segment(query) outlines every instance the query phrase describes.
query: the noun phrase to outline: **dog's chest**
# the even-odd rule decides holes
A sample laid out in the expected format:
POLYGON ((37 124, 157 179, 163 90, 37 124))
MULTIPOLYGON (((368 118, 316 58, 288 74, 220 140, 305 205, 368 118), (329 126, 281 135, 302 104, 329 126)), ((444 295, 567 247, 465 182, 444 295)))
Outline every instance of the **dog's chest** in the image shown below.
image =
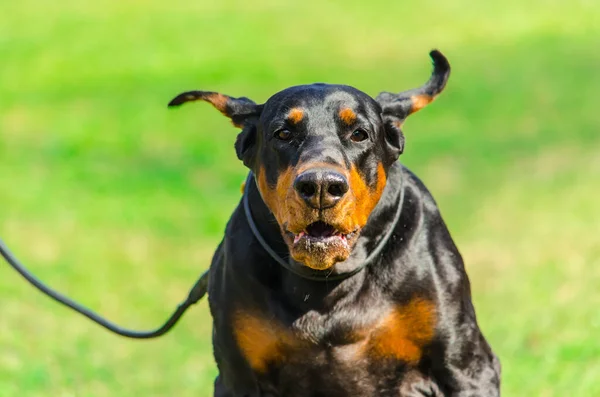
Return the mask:
MULTIPOLYGON (((234 321, 234 331, 239 350, 259 379, 269 379, 277 384, 276 389, 280 391, 286 384, 297 390, 306 389, 305 393, 293 392, 292 395, 311 395, 309 390, 319 390, 323 387, 360 390, 367 389, 380 392, 382 378, 386 379, 385 386, 394 385, 394 376, 400 377, 398 368, 412 369, 421 359, 425 348, 433 339, 435 331, 435 305, 429 300, 417 298, 402 305, 392 306, 386 309, 372 308, 377 315, 356 313, 332 317, 309 313, 288 326, 276 318, 250 311, 237 311, 234 321)), ((337 394, 331 391, 329 395, 337 394)))

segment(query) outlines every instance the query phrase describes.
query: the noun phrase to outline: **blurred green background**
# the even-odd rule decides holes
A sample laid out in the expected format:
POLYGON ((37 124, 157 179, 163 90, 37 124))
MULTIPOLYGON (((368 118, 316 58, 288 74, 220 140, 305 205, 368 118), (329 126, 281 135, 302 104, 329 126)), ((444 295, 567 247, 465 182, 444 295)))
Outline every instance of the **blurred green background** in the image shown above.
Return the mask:
MULTIPOLYGON (((467 264, 480 325, 503 364, 503 391, 506 396, 600 396, 600 147, 598 97, 600 86, 600 3, 594 0, 470 2, 465 0, 405 2, 368 1, 359 5, 349 2, 209 1, 74 1, 23 0, 3 3, 0 26, 0 235, 26 264, 44 280, 120 324, 143 329, 160 324, 203 271, 240 196, 239 188, 246 171, 233 152, 236 129, 209 105, 199 103, 168 111, 166 104, 175 95, 188 89, 206 89, 262 101, 287 86, 318 81, 348 84, 374 95, 383 90, 399 91, 421 85, 430 75, 429 49, 440 48, 454 69, 446 90, 434 104, 410 118, 404 127, 408 145, 402 161, 420 176, 434 194, 467 264)), ((210 320, 205 301, 194 307, 170 335, 154 341, 130 341, 115 336, 35 292, 6 265, 0 262, 0 396, 209 396, 216 371, 210 347, 210 320)))

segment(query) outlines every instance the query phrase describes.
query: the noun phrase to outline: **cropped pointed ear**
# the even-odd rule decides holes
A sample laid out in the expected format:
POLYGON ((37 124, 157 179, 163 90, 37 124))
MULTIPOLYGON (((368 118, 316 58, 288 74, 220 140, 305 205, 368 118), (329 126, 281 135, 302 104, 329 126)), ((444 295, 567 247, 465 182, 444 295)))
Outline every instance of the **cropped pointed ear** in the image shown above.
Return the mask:
POLYGON ((441 92, 444 88, 448 80, 450 73, 450 66, 448 61, 444 55, 438 50, 433 50, 429 54, 433 61, 433 71, 431 77, 423 86, 396 94, 387 92, 382 92, 375 98, 382 108, 382 117, 386 131, 386 135, 390 144, 399 150, 399 154, 403 151, 404 139, 401 129, 401 127, 407 117, 413 113, 423 108, 433 101, 441 92))
POLYGON ((180 94, 170 101, 168 105, 170 107, 179 106, 186 102, 202 100, 210 103, 224 115, 230 118, 234 126, 242 129, 247 122, 259 118, 263 105, 258 105, 253 101, 245 97, 235 98, 222 94, 214 92, 202 91, 188 91, 180 94))
POLYGON ((231 120, 234 126, 242 129, 236 140, 235 147, 238 158, 244 162, 248 167, 251 162, 251 154, 256 138, 256 125, 263 109, 263 105, 258 105, 253 101, 245 97, 236 98, 215 92, 203 91, 189 91, 180 94, 170 101, 168 105, 170 107, 179 106, 186 102, 201 100, 211 103, 214 107, 231 120))

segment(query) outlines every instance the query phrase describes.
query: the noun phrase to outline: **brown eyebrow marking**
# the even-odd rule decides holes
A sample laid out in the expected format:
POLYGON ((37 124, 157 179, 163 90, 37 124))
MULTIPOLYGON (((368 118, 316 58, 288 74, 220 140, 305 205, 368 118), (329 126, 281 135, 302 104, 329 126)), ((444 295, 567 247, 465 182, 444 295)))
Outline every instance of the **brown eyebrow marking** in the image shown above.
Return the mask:
POLYGON ((349 108, 344 108, 340 110, 339 115, 340 118, 345 124, 350 125, 355 122, 357 117, 353 110, 349 108))
POLYGON ((298 108, 292 108, 289 112, 287 116, 287 119, 293 124, 297 124, 302 121, 302 120, 304 116, 304 112, 302 109, 298 108))

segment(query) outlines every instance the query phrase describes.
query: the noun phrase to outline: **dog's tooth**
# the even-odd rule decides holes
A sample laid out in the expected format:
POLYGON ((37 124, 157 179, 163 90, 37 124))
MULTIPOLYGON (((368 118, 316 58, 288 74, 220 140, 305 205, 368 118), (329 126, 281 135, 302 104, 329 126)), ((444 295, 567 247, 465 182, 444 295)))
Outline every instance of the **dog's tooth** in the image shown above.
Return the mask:
POLYGON ((300 234, 295 235, 294 242, 295 245, 305 234, 306 233, 302 232, 298 233, 300 234))

